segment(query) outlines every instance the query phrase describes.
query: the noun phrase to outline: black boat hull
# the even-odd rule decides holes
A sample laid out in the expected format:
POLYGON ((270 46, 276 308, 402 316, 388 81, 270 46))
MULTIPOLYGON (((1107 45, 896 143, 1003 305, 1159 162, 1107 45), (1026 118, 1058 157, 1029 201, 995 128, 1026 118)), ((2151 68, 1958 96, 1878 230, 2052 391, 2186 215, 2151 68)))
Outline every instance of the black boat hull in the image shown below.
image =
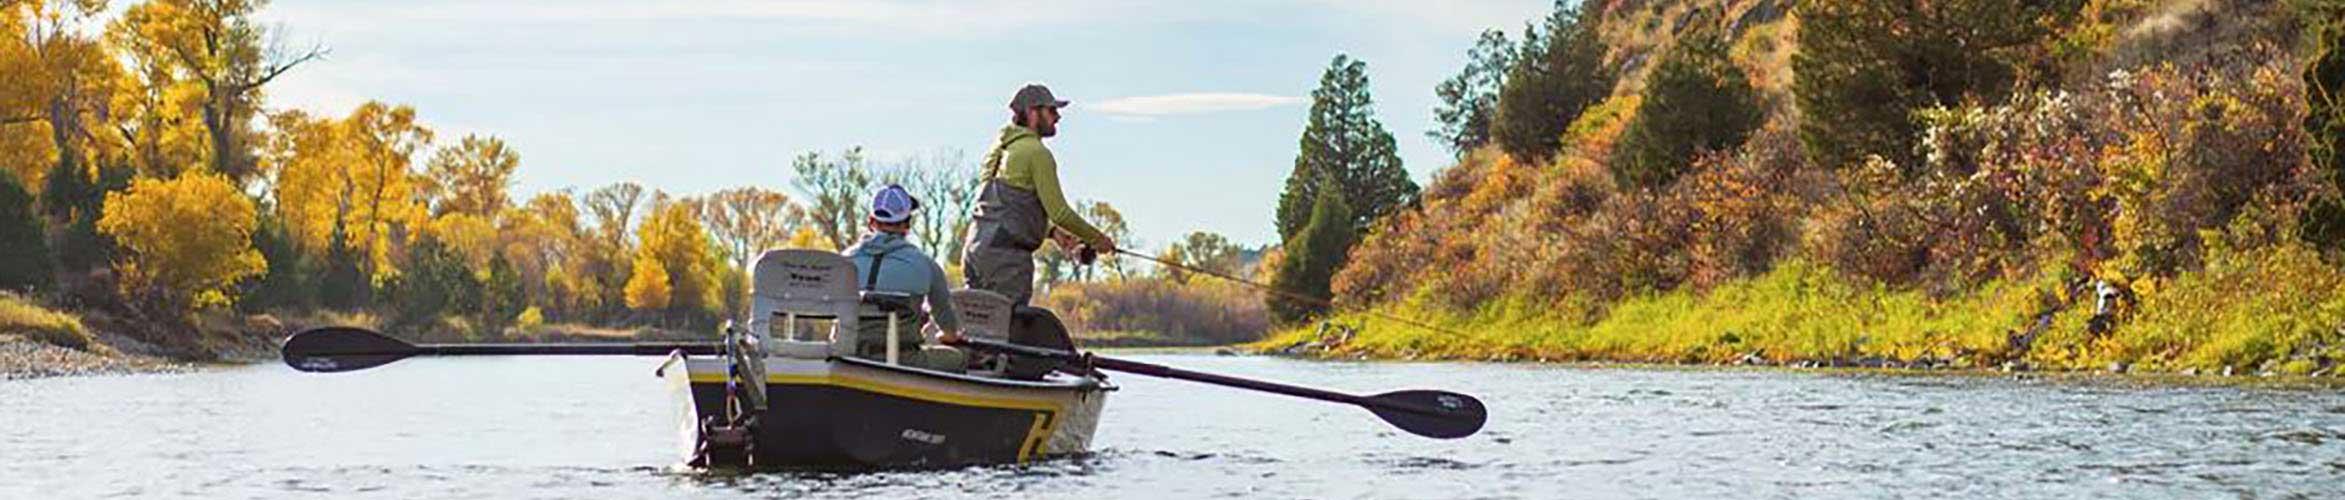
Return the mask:
MULTIPOLYGON (((765 392, 768 403, 756 426, 751 462, 757 468, 808 469, 916 468, 1019 463, 1086 452, 1108 387, 1094 379, 1060 376, 1033 382, 1004 380, 958 375, 855 359, 800 359, 768 358, 765 392)), ((720 359, 694 359, 670 378, 690 396, 683 413, 687 443, 697 448, 702 439, 700 422, 724 412, 726 402, 725 365, 720 359)))

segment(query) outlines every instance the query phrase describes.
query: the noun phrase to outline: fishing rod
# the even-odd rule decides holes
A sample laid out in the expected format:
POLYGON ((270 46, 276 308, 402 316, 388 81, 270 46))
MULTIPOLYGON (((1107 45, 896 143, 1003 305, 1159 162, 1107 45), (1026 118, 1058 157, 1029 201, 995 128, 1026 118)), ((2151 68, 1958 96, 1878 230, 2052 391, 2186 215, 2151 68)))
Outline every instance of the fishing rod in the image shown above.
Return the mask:
MULTIPOLYGON (((1119 249, 1111 249, 1108 253, 1135 258, 1177 270, 1219 278, 1291 299, 1301 300, 1334 309, 1336 305, 1330 300, 1295 292, 1221 273, 1194 268, 1154 256, 1119 249)), ((1442 333, 1457 335, 1465 335, 1460 332, 1397 316, 1372 310, 1363 309, 1358 311, 1369 315, 1442 333)), ((1091 253, 1097 251, 1086 246, 1083 253, 1091 253)))

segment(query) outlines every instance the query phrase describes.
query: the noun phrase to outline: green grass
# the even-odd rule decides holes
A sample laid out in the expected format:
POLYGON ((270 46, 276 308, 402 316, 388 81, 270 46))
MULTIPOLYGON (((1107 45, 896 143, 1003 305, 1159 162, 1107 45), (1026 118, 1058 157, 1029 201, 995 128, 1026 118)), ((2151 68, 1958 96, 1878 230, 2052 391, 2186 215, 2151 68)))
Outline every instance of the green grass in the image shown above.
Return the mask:
POLYGON ((112 349, 97 342, 75 315, 46 308, 28 299, 12 293, 0 292, 0 335, 17 335, 31 340, 61 347, 103 354, 112 354, 112 349))
MULTIPOLYGON (((1703 293, 1682 290, 1627 299, 1601 311, 1584 301, 1507 296, 1466 312, 1437 311, 1422 296, 1381 307, 1376 312, 1439 325, 1446 333, 1363 313, 1342 314, 1332 321, 1358 328, 1358 336, 1332 349, 1335 354, 1391 358, 1726 363, 1752 356, 1776 363, 1870 360, 1983 367, 2018 358, 2051 369, 2091 370, 2117 361, 2145 371, 2219 370, 2226 365, 2248 373, 2266 370, 2284 374, 2336 373, 2345 360, 2345 274, 2306 249, 2285 247, 2218 256, 2206 271, 2187 274, 2141 292, 2143 301, 2110 332, 2097 336, 2084 331, 2091 303, 2082 300, 2055 315, 2052 324, 2027 353, 2011 351, 2010 336, 2025 330, 2048 305, 2060 303, 2058 279, 1992 282, 1946 297, 1860 285, 1818 265, 1793 261, 1761 276, 1733 282, 1703 293)), ((1284 331, 1254 346, 1264 350, 1323 340, 1314 328, 1284 331)))

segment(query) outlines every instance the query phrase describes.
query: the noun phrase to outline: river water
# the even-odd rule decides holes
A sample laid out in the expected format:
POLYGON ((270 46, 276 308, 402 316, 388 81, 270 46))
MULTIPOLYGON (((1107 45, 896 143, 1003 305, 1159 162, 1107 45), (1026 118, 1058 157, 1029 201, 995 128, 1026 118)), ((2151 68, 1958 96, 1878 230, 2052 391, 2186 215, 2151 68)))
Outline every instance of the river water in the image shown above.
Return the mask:
POLYGON ((924 472, 714 477, 679 468, 665 385, 652 376, 652 359, 419 359, 346 375, 304 375, 273 364, 164 375, 69 378, 0 382, 0 499, 91 498, 1262 498, 2105 497, 2272 498, 2345 496, 2345 393, 2334 389, 2185 388, 1976 376, 1902 376, 1784 371, 1683 370, 1475 364, 1314 362, 1260 357, 1149 355, 1134 358, 1176 366, 1367 393, 1414 387, 1453 389, 1482 397, 1493 415, 1482 434, 1454 441, 1427 440, 1396 431, 1357 408, 1130 375, 1118 376, 1090 456, 1035 464, 924 472))

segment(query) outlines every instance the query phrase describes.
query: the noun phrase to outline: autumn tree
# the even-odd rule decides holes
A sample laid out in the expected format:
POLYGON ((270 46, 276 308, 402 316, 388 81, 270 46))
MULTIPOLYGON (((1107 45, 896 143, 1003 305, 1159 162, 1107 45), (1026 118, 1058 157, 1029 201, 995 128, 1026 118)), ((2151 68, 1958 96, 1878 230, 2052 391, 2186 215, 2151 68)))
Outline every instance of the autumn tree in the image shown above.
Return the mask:
MULTIPOLYGON (((317 119, 295 110, 279 114, 270 120, 277 133, 269 149, 268 161, 277 178, 275 189, 276 209, 305 251, 325 257, 329 275, 354 271, 358 274, 329 280, 328 295, 349 293, 361 296, 368 281, 397 269, 392 256, 395 228, 420 225, 427 213, 419 195, 422 182, 413 172, 413 156, 431 142, 432 132, 417 122, 413 108, 370 102, 361 105, 342 119, 317 119)), ((354 305, 357 301, 339 300, 341 306, 354 305)))
POLYGON ((188 306, 226 305, 231 286, 266 269, 263 257, 251 247, 251 238, 257 214, 254 202, 224 176, 199 170, 171 180, 138 179, 127 192, 107 195, 104 218, 98 223, 101 230, 116 239, 130 254, 118 267, 128 286, 157 297, 163 310, 183 310, 188 306))
POLYGON ((1460 73, 1437 85, 1434 92, 1439 101, 1434 110, 1436 128, 1427 132, 1428 138, 1450 150, 1456 158, 1489 142, 1491 128, 1505 77, 1514 63, 1515 45, 1502 30, 1485 30, 1467 53, 1467 63, 1460 73))
POLYGON ((792 185, 801 192, 807 221, 835 247, 844 248, 853 244, 865 217, 863 202, 876 176, 866 164, 862 147, 852 147, 836 158, 829 158, 818 152, 803 153, 794 159, 792 185))
POLYGON ((2078 11, 2078 0, 1952 0, 1929 2, 1799 2, 1794 11, 1800 22, 1792 65, 1801 139, 1811 162, 1831 168, 1853 167, 1867 155, 1877 155, 1909 170, 1918 163, 1915 147, 1921 125, 1912 112, 1924 108, 1957 106, 1965 101, 2002 102, 2016 84, 2020 66, 2031 57, 2037 41, 2078 11))
POLYGON ((1585 10, 1573 7, 1560 0, 1542 25, 1528 29, 1500 89, 1490 134, 1499 147, 1520 162, 1529 163, 1543 162, 1559 150, 1562 133, 1587 108, 1603 100, 1610 94, 1615 76, 1603 61, 1605 47, 1599 38, 1596 20, 1585 10))
POLYGON ((52 172, 74 173, 88 177, 107 148, 101 131, 107 129, 108 102, 121 69, 98 38, 81 27, 104 10, 103 2, 84 0, 24 0, 0 3, 0 75, 0 81, 0 166, 15 174, 27 190, 43 187, 44 177, 52 172))
POLYGON ((749 265, 764 250, 779 248, 796 229, 803 214, 786 194, 755 187, 740 187, 719 191, 710 195, 701 213, 711 234, 743 266, 749 265))
POLYGON ((681 317, 690 320, 711 319, 723 305, 722 286, 717 280, 723 262, 714 252, 715 247, 686 202, 655 202, 648 216, 638 230, 639 247, 636 256, 634 273, 627 285, 630 306, 640 310, 646 308, 639 305, 660 302, 648 300, 651 289, 664 288, 668 290, 665 308, 671 317, 681 317), (645 291, 645 300, 636 300, 639 288, 645 291))
POLYGON ((915 219, 913 234, 923 249, 947 262, 958 262, 961 257, 964 234, 971 220, 969 216, 975 204, 978 166, 964 150, 948 149, 913 159, 904 168, 906 173, 900 183, 921 201, 923 213, 915 219))
MULTIPOLYGON (((1209 273, 1233 276, 1240 272, 1242 248, 1232 243, 1224 236, 1212 232, 1197 231, 1189 233, 1169 246, 1160 257, 1183 267, 1209 273)), ((1166 278, 1185 284, 1191 277, 1182 269, 1167 267, 1159 270, 1166 278)))
POLYGON ((1679 39, 1649 75, 1641 107, 1625 127, 1612 160, 1613 177, 1620 186, 1658 188, 1669 184, 1685 171, 1699 152, 1728 150, 1740 145, 1765 117, 1755 92, 1744 73, 1728 59, 1726 43, 1713 29, 1702 29, 1679 39))
POLYGON ((260 109, 261 89, 293 68, 324 55, 322 47, 287 52, 253 16, 268 3, 264 0, 150 0, 126 9, 110 29, 114 40, 139 69, 144 84, 155 88, 187 88, 196 100, 195 108, 203 130, 204 165, 240 185, 252 179, 257 172, 253 149, 259 135, 248 127, 260 109))
POLYGON ((1266 294, 1265 299, 1274 319, 1285 324, 1297 324, 1327 312, 1327 302, 1332 299, 1331 279, 1347 259, 1347 254, 1358 236, 1349 226, 1352 215, 1339 190, 1321 190, 1313 204, 1312 215, 1305 229, 1282 245, 1285 255, 1271 277, 1270 287, 1285 293, 1266 294), (1287 294, 1292 294, 1316 300, 1298 298, 1287 294))
POLYGON ((1313 101, 1292 170, 1279 197, 1275 220, 1282 239, 1294 237, 1308 221, 1320 188, 1338 189, 1354 210, 1350 226, 1354 232, 1363 232, 1370 222, 1414 202, 1419 188, 1409 177, 1396 151, 1395 140, 1376 117, 1365 63, 1345 55, 1336 55, 1324 72, 1318 88, 1311 93, 1313 101))
POLYGON ((427 182, 422 186, 427 198, 433 201, 433 214, 466 213, 492 220, 511 203, 508 192, 513 182, 512 177, 520 162, 518 153, 497 137, 467 134, 454 145, 440 148, 426 164, 427 182))
MULTIPOLYGON (((1105 202, 1090 200, 1085 200, 1077 203, 1076 210, 1111 239, 1120 242, 1128 242, 1136 247, 1140 244, 1132 240, 1131 230, 1123 215, 1111 205, 1105 202)), ((1119 278, 1127 277, 1127 269, 1121 260, 1112 255, 1096 255, 1094 265, 1105 268, 1109 275, 1119 278)), ((1090 274, 1092 265, 1077 266, 1077 281, 1087 281, 1095 278, 1090 274)))

